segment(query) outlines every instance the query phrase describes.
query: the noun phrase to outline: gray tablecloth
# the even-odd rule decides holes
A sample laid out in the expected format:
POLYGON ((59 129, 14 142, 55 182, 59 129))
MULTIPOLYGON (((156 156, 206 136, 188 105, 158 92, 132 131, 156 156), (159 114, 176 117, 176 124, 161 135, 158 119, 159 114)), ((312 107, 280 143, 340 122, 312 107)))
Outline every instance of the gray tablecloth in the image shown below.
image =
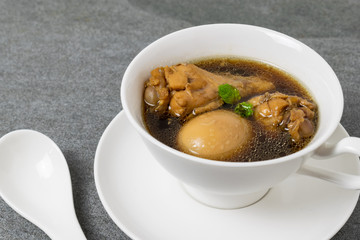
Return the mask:
MULTIPOLYGON (((279 31, 294 37, 308 45, 323 56, 333 68, 341 83, 345 98, 345 107, 343 117, 341 122, 351 136, 360 136, 360 108, 359 104, 360 78, 360 2, 356 0, 332 1, 318 1, 278 0, 262 1, 258 0, 224 1, 205 0, 193 1, 186 0, 178 1, 162 0, 156 1, 132 0, 127 1, 105 0, 87 0, 83 1, 69 0, 40 0, 28 1, 1 0, 0 5, 0 136, 15 129, 28 128, 43 132, 55 141, 63 151, 68 163, 72 179, 75 209, 80 223, 88 239, 129 239, 113 222, 104 209, 99 199, 94 182, 94 156, 98 142, 105 128, 122 108, 119 96, 119 90, 122 76, 131 59, 142 49, 157 38, 180 29, 197 25, 212 23, 242 23, 262 26, 279 31)), ((0 199, 0 239, 49 239, 44 233, 19 215, 0 199)), ((360 239, 360 202, 350 218, 333 239, 360 239)))

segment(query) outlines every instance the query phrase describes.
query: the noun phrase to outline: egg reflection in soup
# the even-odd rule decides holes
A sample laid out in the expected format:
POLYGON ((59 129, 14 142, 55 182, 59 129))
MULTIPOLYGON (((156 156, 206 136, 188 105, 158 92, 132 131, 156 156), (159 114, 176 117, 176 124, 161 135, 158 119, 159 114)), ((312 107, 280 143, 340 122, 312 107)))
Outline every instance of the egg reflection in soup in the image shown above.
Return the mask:
POLYGON ((186 153, 194 155, 199 157, 216 160, 224 160, 241 151, 244 147, 248 145, 252 136, 252 127, 247 120, 230 111, 224 110, 217 110, 205 113, 194 118, 187 122, 180 130, 177 137, 177 143, 180 150, 186 153))

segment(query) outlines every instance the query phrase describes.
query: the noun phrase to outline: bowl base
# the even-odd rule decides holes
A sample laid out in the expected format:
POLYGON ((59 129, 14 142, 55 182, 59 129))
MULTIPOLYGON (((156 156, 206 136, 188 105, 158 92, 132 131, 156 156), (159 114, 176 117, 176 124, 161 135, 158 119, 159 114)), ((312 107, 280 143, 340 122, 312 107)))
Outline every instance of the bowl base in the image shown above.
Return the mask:
POLYGON ((259 191, 251 193, 236 195, 231 195, 219 194, 202 191, 200 190, 185 184, 182 184, 184 191, 194 199, 199 202, 210 207, 222 209, 234 209, 243 208, 251 205, 257 202, 263 198, 269 191, 269 189, 266 189, 259 191))

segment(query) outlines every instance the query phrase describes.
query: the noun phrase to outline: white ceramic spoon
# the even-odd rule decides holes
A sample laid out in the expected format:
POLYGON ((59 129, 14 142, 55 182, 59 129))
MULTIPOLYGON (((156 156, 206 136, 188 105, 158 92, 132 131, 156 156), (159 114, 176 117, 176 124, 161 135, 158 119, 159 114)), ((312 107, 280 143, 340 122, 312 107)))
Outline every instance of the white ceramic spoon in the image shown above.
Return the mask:
POLYGON ((0 195, 8 205, 21 215, 39 227, 53 240, 76 240, 86 239, 77 220, 74 209, 70 175, 67 163, 61 151, 55 143, 48 137, 38 132, 31 130, 17 130, 7 134, 0 139, 0 195))

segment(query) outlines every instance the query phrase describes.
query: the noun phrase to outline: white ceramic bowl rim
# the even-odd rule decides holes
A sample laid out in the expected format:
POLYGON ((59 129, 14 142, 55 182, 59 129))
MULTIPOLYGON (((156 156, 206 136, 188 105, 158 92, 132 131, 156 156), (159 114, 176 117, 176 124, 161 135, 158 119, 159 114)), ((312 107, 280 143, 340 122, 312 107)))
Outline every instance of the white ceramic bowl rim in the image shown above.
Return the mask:
MULTIPOLYGON (((280 158, 251 162, 231 162, 212 160, 198 157, 183 153, 164 144, 150 135, 148 131, 138 124, 135 118, 130 114, 127 98, 128 93, 123 86, 122 82, 121 95, 122 104, 128 119, 138 132, 149 141, 152 142, 164 150, 185 159, 207 165, 226 167, 252 167, 270 165, 293 160, 294 159, 305 156, 315 150, 327 140, 333 134, 339 123, 342 115, 344 100, 341 86, 338 80, 337 82, 338 88, 341 99, 338 99, 339 105, 338 114, 334 116, 333 123, 336 123, 328 126, 326 132, 316 140, 312 141, 312 144, 299 151, 289 155, 280 158)), ((239 27, 248 28, 259 31, 268 32, 279 35, 290 40, 312 52, 316 56, 325 62, 335 79, 337 79, 337 77, 330 66, 321 56, 308 46, 301 42, 289 36, 279 32, 262 27, 244 24, 224 23, 219 23, 217 24, 211 24, 196 26, 173 32, 160 38, 147 46, 136 56, 128 66, 123 76, 123 80, 128 79, 131 71, 136 71, 132 69, 137 60, 141 58, 147 51, 151 51, 151 47, 159 42, 182 32, 188 31, 192 31, 198 28, 210 28, 214 26, 227 26, 234 25, 239 27)))

